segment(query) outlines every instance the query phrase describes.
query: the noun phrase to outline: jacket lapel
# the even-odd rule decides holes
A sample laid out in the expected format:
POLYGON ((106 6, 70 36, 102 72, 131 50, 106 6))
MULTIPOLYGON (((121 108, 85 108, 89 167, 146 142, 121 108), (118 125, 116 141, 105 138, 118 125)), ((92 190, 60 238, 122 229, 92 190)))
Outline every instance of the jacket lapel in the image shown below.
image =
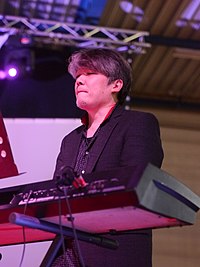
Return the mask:
POLYGON ((72 167, 73 168, 75 167, 77 156, 79 152, 79 147, 81 142, 84 126, 80 126, 82 127, 79 127, 75 134, 75 136, 73 136, 73 140, 71 139, 70 138, 70 142, 68 146, 66 147, 68 147, 67 156, 68 165, 72 167))
POLYGON ((112 132, 118 123, 120 119, 122 112, 123 114, 124 109, 119 106, 117 106, 113 113, 109 119, 109 120, 100 130, 97 137, 97 140, 96 140, 91 148, 90 152, 90 156, 86 170, 87 174, 88 173, 92 172, 95 166, 95 165, 99 158, 112 132))

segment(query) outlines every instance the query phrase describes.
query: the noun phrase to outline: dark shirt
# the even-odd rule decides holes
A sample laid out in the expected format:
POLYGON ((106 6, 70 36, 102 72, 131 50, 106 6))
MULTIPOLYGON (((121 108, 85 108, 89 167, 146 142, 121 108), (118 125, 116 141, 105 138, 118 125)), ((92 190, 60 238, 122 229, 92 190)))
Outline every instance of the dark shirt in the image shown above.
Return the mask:
POLYGON ((97 138, 99 132, 102 127, 106 124, 110 117, 112 113, 116 106, 117 105, 115 105, 111 107, 109 111, 106 115, 103 121, 92 137, 88 138, 87 137, 87 128, 88 120, 87 113, 82 119, 82 123, 85 124, 85 129, 82 134, 81 144, 80 145, 78 154, 74 171, 77 176, 77 177, 85 173, 85 169, 86 169, 89 158, 90 152, 90 150, 94 143, 97 138))
POLYGON ((85 168, 86 170, 87 163, 89 159, 89 153, 91 148, 95 141, 97 136, 97 131, 93 137, 89 138, 86 137, 86 131, 84 131, 82 137, 81 143, 80 145, 78 154, 74 171, 77 177, 85 173, 85 168))

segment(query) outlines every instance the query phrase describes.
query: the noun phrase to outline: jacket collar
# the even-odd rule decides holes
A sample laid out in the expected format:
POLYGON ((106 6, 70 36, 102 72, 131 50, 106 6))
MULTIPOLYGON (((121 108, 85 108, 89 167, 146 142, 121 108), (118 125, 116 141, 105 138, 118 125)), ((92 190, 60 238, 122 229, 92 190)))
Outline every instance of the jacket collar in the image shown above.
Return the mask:
POLYGON ((88 162, 87 168, 86 169, 86 173, 90 173, 93 171, 96 164, 103 151, 104 148, 109 139, 109 138, 119 121, 121 116, 124 111, 124 108, 118 105, 117 105, 108 119, 108 120, 103 126, 99 132, 98 135, 98 137, 95 142, 91 148, 90 153, 90 159, 88 162))
MULTIPOLYGON (((102 123, 100 124, 104 124, 104 122, 106 122, 111 116, 115 109, 119 106, 118 104, 114 104, 110 109, 106 115, 102 123)), ((87 111, 81 119, 82 124, 86 126, 87 128, 88 122, 88 114, 87 111)))

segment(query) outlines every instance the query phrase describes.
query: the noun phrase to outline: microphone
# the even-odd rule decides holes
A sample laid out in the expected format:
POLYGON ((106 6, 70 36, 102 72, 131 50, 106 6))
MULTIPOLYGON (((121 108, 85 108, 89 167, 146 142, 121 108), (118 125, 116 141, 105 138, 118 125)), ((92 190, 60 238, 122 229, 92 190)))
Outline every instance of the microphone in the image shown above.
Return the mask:
POLYGON ((62 166, 59 171, 56 177, 56 184, 58 187, 63 186, 68 186, 72 185, 76 188, 83 188, 87 186, 87 184, 82 176, 77 176, 72 168, 68 166, 62 166))

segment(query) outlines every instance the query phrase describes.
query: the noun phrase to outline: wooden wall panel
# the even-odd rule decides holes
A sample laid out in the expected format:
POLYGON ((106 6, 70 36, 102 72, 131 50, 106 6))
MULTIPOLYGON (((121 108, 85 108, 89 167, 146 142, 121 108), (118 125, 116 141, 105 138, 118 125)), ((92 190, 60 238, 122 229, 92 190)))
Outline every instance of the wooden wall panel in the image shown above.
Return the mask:
MULTIPOLYGON (((161 127, 161 131, 163 143, 163 147, 165 152, 165 157, 162 168, 171 174, 190 188, 194 192, 200 196, 200 131, 194 130, 189 130, 170 128, 161 127)), ((153 267, 175 267, 179 266, 184 267, 197 267, 200 263, 200 215, 198 212, 196 223, 192 226, 178 227, 174 228, 154 230, 153 235, 153 242, 154 246, 153 253, 153 267)))

